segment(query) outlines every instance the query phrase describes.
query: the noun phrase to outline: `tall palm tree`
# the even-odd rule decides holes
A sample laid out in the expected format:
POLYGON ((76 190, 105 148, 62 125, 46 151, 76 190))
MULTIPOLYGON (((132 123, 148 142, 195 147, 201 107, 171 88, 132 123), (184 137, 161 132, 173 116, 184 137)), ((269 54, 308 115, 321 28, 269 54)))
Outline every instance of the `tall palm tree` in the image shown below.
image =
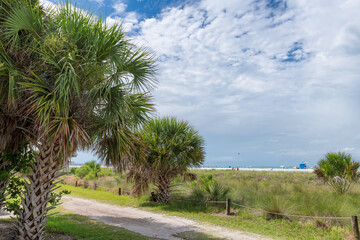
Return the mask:
POLYGON ((137 135, 142 143, 140 147, 145 148, 145 156, 141 158, 137 158, 128 172, 128 179, 134 180, 133 194, 139 194, 148 188, 150 183, 154 183, 157 189, 156 201, 166 203, 170 200, 171 192, 171 182, 176 176, 185 174, 189 167, 197 167, 201 165, 204 160, 205 155, 204 148, 204 140, 193 127, 190 126, 188 122, 179 120, 173 117, 165 117, 151 120, 138 131, 137 135))
POLYGON ((85 13, 66 2, 61 6, 51 9, 42 8, 37 1, 24 0, 20 1, 2 0, 2 7, 0 41, 4 45, 2 53, 12 64, 5 64, 5 71, 16 73, 14 82, 10 84, 11 90, 19 94, 13 94, 16 102, 26 103, 26 110, 19 113, 31 120, 29 126, 37 130, 25 135, 36 153, 36 162, 32 164, 26 187, 26 194, 22 199, 23 207, 18 224, 20 239, 43 239, 43 229, 48 209, 47 204, 50 199, 50 194, 55 188, 54 182, 61 168, 67 163, 70 156, 79 149, 93 150, 105 164, 111 164, 121 170, 127 166, 127 161, 134 155, 132 131, 136 126, 145 122, 153 110, 149 92, 156 83, 154 79, 155 65, 153 56, 143 49, 137 47, 127 39, 120 25, 107 26, 102 20, 85 13))

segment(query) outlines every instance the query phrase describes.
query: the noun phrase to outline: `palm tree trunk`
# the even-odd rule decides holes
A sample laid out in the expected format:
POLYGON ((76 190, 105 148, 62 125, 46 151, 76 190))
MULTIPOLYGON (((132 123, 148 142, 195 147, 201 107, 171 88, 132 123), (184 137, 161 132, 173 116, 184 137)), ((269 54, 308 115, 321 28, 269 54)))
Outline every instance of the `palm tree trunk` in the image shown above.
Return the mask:
POLYGON ((59 147, 51 147, 46 145, 38 146, 39 150, 39 153, 36 157, 36 163, 32 164, 30 172, 28 176, 29 183, 26 183, 26 191, 25 196, 21 198, 23 207, 19 215, 20 215, 17 224, 20 240, 43 240, 44 227, 47 220, 47 211, 54 207, 47 207, 48 202, 51 201, 50 194, 54 189, 55 186, 54 181, 59 174, 59 171, 61 167, 58 161, 58 151, 59 147))
POLYGON ((170 190, 171 184, 171 180, 168 176, 164 175, 163 176, 159 176, 158 179, 156 186, 157 186, 157 202, 166 203, 170 200, 171 192, 171 188, 170 190))

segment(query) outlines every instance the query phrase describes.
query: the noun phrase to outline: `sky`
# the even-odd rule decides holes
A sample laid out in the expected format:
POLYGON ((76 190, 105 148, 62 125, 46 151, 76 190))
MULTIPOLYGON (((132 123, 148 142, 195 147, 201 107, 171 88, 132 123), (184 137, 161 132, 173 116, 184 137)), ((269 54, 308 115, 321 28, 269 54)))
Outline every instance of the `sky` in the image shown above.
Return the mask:
MULTIPOLYGON (((149 48, 157 57, 159 86, 153 93, 158 116, 173 116, 190 122, 204 138, 206 143, 206 166, 293 166, 305 161, 314 166, 328 151, 345 151, 352 154, 355 160, 360 160, 360 0, 352 0, 216 0, 78 0, 76 5, 101 17, 109 24, 121 23, 128 36, 137 44, 149 48)), ((97 158, 90 153, 80 153, 71 162, 81 163, 97 158)))

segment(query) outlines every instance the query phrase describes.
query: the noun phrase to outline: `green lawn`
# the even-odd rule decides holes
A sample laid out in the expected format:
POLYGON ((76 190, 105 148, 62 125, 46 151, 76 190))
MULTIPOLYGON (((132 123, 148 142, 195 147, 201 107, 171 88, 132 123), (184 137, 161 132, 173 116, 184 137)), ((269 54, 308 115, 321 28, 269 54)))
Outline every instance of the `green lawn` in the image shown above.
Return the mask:
POLYGON ((86 217, 74 214, 66 213, 62 213, 53 216, 49 218, 48 223, 46 229, 48 232, 63 233, 71 236, 79 240, 130 240, 146 240, 150 239, 150 238, 131 232, 125 229, 108 225, 98 222, 92 220, 86 217))
MULTIPOLYGON (((152 239, 132 232, 122 228, 108 225, 98 222, 92 220, 86 217, 80 215, 68 213, 64 211, 60 208, 60 213, 49 217, 47 225, 45 234, 51 236, 52 233, 58 233, 67 235, 72 237, 78 240, 122 240, 149 240, 152 239)), ((9 219, 0 219, 0 221, 12 221, 9 219)))

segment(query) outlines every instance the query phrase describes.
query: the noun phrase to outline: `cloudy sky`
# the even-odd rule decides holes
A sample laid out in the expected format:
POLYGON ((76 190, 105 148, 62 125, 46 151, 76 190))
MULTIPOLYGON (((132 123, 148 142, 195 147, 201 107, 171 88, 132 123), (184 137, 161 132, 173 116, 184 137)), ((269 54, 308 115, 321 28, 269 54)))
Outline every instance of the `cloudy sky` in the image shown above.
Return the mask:
MULTIPOLYGON (((158 75, 159 85, 154 94, 159 116, 172 115, 189 121, 206 140, 206 166, 293 166, 303 161, 314 165, 328 151, 347 151, 360 161, 360 0, 200 0, 196 1, 190 0, 78 0, 77 5, 103 17, 110 25, 121 21, 128 34, 137 44, 150 48, 157 55, 159 70, 158 75)), ((81 162, 93 159, 91 154, 82 153, 72 161, 81 162)))

